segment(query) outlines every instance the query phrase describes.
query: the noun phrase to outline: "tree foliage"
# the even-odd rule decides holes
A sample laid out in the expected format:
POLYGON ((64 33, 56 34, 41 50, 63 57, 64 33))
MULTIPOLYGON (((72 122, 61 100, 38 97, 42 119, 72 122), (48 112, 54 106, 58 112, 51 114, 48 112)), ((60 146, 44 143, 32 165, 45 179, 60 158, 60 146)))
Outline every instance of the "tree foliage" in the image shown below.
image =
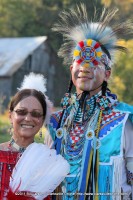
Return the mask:
MULTIPOLYGON (((56 49, 59 47, 62 40, 61 36, 56 35, 56 41, 55 39, 55 35, 56 34, 52 33, 51 28, 56 20, 57 20, 59 12, 65 9, 69 8, 74 5, 72 4, 78 3, 81 1, 79 0, 1 0, 0 7, 0 36, 3 37, 19 37, 30 36, 47 35, 52 45, 56 49)), ((92 2, 88 5, 91 5, 89 11, 90 16, 92 15, 93 9, 92 11, 93 5, 92 0, 89 1, 92 2)), ((102 3, 97 3, 97 6, 100 7, 102 3)), ((85 2, 85 0, 82 1, 85 2)))
POLYGON ((117 58, 116 66, 114 66, 114 68, 111 82, 110 84, 112 92, 118 94, 118 98, 122 101, 124 101, 128 103, 133 104, 133 40, 130 40, 126 42, 123 41, 123 42, 128 49, 128 53, 126 54, 119 54, 117 58))
POLYGON ((117 18, 118 22, 122 21, 126 19, 133 19, 133 0, 102 0, 102 1, 106 7, 114 8, 115 7, 119 9, 119 14, 117 18))

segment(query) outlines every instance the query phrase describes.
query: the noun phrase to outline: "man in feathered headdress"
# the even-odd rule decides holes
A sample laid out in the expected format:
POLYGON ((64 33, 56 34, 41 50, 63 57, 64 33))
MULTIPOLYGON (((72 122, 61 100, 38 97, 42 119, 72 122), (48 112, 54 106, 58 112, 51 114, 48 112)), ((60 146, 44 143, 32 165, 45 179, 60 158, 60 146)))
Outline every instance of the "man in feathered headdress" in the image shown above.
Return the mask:
POLYGON ((133 147, 132 143, 133 139, 133 107, 118 101, 116 95, 112 94, 107 87, 107 83, 110 77, 112 65, 115 63, 115 56, 118 51, 126 51, 126 48, 117 44, 118 39, 122 39, 126 35, 133 33, 133 24, 128 21, 110 26, 110 23, 117 11, 116 9, 108 11, 109 10, 104 9, 99 20, 96 13, 95 14, 93 23, 88 17, 86 8, 84 4, 81 4, 74 9, 70 9, 69 12, 62 12, 60 15, 60 21, 54 26, 53 30, 63 34, 64 43, 59 51, 59 56, 64 59, 64 64, 70 64, 71 80, 69 88, 62 101, 63 110, 52 115, 51 122, 54 128, 54 129, 50 126, 51 135, 57 152, 62 154, 68 161, 71 167, 70 174, 62 183, 61 187, 64 194, 62 198, 71 200, 76 199, 111 200, 130 199, 132 189, 133 177, 133 147), (76 88, 76 93, 71 95, 71 88, 73 84, 76 88))

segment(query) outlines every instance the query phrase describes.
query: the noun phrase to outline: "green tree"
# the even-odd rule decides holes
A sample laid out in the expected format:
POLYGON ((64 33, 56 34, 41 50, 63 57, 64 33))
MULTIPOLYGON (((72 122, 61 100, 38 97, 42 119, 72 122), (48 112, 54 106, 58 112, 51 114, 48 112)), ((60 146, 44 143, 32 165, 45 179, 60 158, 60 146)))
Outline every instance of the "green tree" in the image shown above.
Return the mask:
MULTIPOLYGON (((62 41, 62 39, 60 35, 56 35, 52 33, 51 28, 56 20, 57 20, 59 12, 65 9, 69 8, 75 4, 80 2, 80 0, 27 0, 1 0, 0 5, 0 36, 3 37, 21 37, 30 36, 47 35, 52 45, 55 49, 56 50, 58 49, 62 41)), ((93 5, 95 1, 90 0, 90 3, 86 2, 89 6, 88 10, 91 17, 93 10, 93 5)), ((101 5, 100 1, 97 1, 97 7, 99 7, 99 9, 101 5)), ((83 3, 87 1, 83 0, 83 3)))
POLYGON ((118 23, 126 19, 133 19, 133 0, 102 0, 102 2, 106 7, 113 8, 115 7, 118 8, 119 12, 118 11, 118 15, 116 19, 118 22, 118 23))
POLYGON ((112 79, 110 84, 112 92, 118 94, 118 98, 122 101, 126 102, 127 103, 133 104, 133 77, 132 79, 133 73, 133 65, 132 67, 133 59, 133 40, 128 40, 130 41, 124 42, 128 49, 129 50, 127 54, 120 54, 117 58, 116 66, 114 66, 113 74, 112 79))

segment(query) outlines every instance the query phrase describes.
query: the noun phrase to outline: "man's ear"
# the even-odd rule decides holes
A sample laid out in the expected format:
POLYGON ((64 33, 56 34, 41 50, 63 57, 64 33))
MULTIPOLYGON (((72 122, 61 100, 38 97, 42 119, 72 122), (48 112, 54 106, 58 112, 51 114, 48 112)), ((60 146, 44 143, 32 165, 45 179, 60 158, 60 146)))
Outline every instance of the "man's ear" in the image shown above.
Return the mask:
POLYGON ((105 73, 105 81, 108 81, 109 77, 110 79, 111 74, 111 70, 106 70, 105 73))

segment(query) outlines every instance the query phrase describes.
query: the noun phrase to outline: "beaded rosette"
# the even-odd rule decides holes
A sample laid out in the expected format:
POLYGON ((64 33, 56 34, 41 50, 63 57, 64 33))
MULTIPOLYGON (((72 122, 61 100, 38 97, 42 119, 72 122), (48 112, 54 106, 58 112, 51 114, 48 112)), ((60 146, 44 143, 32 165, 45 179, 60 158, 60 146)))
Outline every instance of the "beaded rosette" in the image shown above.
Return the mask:
POLYGON ((85 67, 92 67, 96 66, 101 63, 105 64, 105 65, 109 66, 111 65, 111 61, 110 60, 107 56, 108 55, 104 54, 101 48, 99 43, 94 40, 90 39, 82 41, 80 41, 75 48, 74 53, 73 51, 73 55, 74 61, 75 59, 77 63, 85 67))

